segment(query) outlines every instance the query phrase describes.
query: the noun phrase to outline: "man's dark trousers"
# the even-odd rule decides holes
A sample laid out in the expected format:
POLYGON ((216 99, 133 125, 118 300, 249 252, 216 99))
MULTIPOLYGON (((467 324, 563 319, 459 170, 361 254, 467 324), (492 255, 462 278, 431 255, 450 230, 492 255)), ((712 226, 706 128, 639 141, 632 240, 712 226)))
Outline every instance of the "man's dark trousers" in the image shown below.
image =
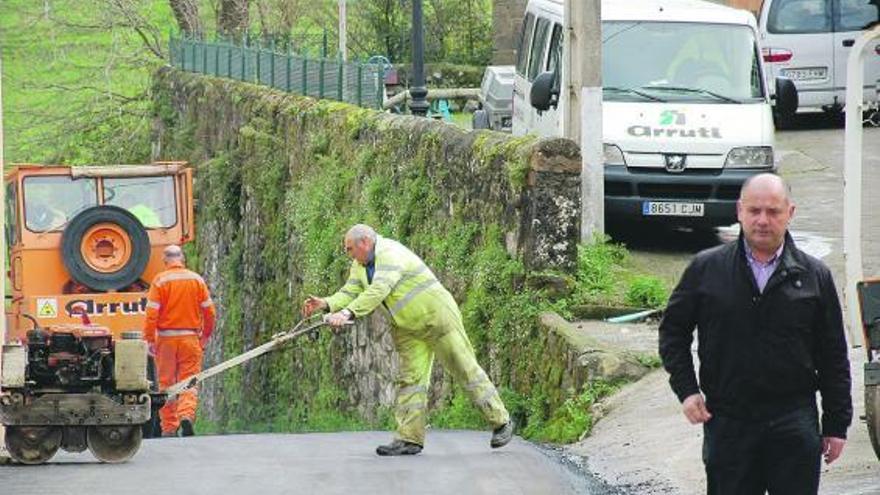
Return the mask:
POLYGON ((707 475, 707 495, 763 495, 765 491, 772 495, 809 495, 818 493, 821 455, 821 442, 816 405, 811 405, 797 409, 768 420, 743 420, 717 415, 704 425, 703 458, 707 475))

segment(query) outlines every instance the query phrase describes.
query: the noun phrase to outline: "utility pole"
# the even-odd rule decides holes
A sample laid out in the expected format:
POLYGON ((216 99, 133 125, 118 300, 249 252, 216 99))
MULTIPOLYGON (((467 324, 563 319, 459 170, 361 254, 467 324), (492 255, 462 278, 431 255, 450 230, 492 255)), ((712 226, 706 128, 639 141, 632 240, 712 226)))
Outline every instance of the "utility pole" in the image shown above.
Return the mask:
POLYGON ((412 67, 412 85, 410 89, 410 94, 412 99, 409 105, 412 115, 426 117, 429 106, 426 98, 427 94, 427 90, 425 86, 424 63, 424 44, 422 0, 413 0, 412 27, 413 62, 412 67))
POLYGON ((347 62, 347 17, 346 0, 339 0, 339 52, 342 62, 347 62))
POLYGON ((346 65, 347 59, 347 11, 346 0, 339 0, 339 6, 338 19, 339 43, 337 60, 341 65, 342 81, 342 97, 343 101, 348 101, 349 96, 348 85, 348 73, 346 65))
POLYGON ((581 184, 581 242, 591 242, 595 236, 604 236, 604 159, 602 125, 602 70, 601 0, 565 1, 564 15, 565 31, 564 41, 565 65, 568 70, 563 70, 562 99, 563 136, 580 143, 582 159, 581 184))
MULTIPOLYGON (((6 224, 5 226, 6 218, 5 208, 6 204, 5 191, 5 182, 0 184, 0 221, 4 227, 0 233, 0 273, 5 281, 6 273, 6 242, 5 238, 6 224)), ((2 56, 0 56, 0 171, 5 177, 4 143, 3 135, 2 76, 2 56)), ((6 334, 5 283, 0 284, 0 299, 4 304, 3 314, 0 318, 0 369, 2 369, 2 346, 5 342, 6 334)), ((9 458, 5 446, 5 427, 0 424, 0 464, 7 462, 9 458)))

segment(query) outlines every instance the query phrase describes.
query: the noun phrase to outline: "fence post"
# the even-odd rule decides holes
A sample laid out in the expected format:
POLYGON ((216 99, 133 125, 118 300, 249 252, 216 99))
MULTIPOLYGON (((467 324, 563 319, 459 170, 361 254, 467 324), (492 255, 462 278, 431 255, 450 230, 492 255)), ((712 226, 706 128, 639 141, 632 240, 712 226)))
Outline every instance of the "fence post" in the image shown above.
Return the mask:
POLYGON ((232 70, 231 66, 232 60, 232 43, 228 41, 227 41, 226 45, 227 53, 227 78, 231 79, 232 75, 231 74, 232 70))
POLYGON ((190 40, 190 41, 192 48, 192 60, 191 69, 192 73, 197 71, 196 67, 197 61, 196 63, 197 57, 197 49, 196 44, 194 40, 190 40))
POLYGON ((271 41, 270 64, 270 82, 269 86, 273 88, 275 87, 275 42, 274 37, 271 41))
POLYGON ((207 68, 208 56, 207 49, 207 45, 208 44, 203 41, 201 41, 200 45, 201 45, 203 65, 202 66, 202 73, 204 74, 208 74, 207 68))
POLYGON ((307 76, 308 66, 308 59, 305 55, 303 58, 302 71, 302 95, 308 96, 308 80, 307 76))
POLYGON ((362 107, 363 87, 363 65, 359 63, 357 65, 357 105, 362 107))
POLYGON ((322 56, 319 63, 319 98, 323 99, 324 97, 325 82, 324 80, 325 76, 324 72, 325 68, 325 60, 322 56))
POLYGON ((174 43, 173 34, 171 30, 169 28, 169 65, 174 66, 175 59, 174 58, 174 43))
POLYGON ((344 62, 340 59, 338 59, 337 76, 337 97, 338 101, 344 101, 343 94, 343 83, 344 85, 343 74, 344 62))
POLYGON ((286 83, 285 87, 287 92, 291 92, 291 54, 289 42, 287 46, 286 57, 286 83))
POLYGON ((220 42, 215 39, 214 47, 215 51, 215 56, 214 77, 219 76, 219 71, 220 49, 220 42))
POLYGON ((246 54, 247 40, 244 36, 242 39, 241 52, 241 56, 242 62, 241 67, 241 81, 245 81, 246 77, 246 69, 247 61, 246 54))
POLYGON ((376 78, 376 97, 377 109, 381 110, 384 102, 383 103, 384 71, 381 67, 377 65, 376 78))
POLYGON ((256 55, 257 53, 256 62, 256 81, 258 84, 262 82, 261 73, 262 44, 258 38, 257 42, 256 55))

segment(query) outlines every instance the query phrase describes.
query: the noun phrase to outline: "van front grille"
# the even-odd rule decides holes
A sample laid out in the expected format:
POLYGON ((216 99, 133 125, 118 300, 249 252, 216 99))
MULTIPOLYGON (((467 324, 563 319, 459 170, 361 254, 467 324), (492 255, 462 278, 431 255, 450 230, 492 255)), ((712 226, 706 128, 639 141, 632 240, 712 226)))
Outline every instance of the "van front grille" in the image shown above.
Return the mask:
POLYGON ((631 184, 626 182, 606 181, 604 186, 605 188, 605 195, 613 197, 625 197, 632 196, 633 193, 631 184))
POLYGON ((638 184, 638 191, 639 196, 651 198, 676 199, 708 199, 711 195, 712 189, 712 185, 670 184, 638 184))

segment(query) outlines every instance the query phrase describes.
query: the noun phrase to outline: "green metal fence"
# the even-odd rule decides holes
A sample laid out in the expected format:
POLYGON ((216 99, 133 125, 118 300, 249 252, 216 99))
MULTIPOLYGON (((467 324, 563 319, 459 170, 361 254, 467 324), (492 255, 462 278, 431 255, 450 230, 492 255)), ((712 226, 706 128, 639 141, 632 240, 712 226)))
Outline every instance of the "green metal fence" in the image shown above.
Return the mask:
POLYGON ((272 46, 265 47, 219 41, 208 41, 171 36, 169 43, 169 49, 172 65, 183 70, 261 84, 284 91, 318 98, 342 101, 369 108, 382 108, 384 93, 383 68, 379 65, 340 61, 335 59, 313 58, 278 51, 272 46))

